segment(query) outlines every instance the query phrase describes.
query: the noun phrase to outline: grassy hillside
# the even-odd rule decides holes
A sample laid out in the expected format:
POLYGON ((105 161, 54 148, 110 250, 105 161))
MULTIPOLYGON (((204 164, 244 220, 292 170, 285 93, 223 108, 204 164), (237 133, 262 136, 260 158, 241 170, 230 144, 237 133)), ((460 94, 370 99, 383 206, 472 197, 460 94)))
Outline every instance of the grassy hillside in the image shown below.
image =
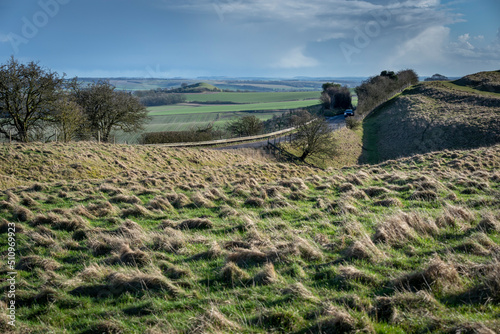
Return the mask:
MULTIPOLYGON (((3 179, 0 201, 0 248, 6 259, 8 222, 16 223, 16 307, 17 333, 268 333, 492 333, 500 331, 500 199, 500 146, 466 151, 445 151, 374 165, 322 171, 274 162, 263 157, 204 150, 83 144, 37 144, 4 146, 0 152, 0 168, 3 179)), ((0 302, 0 332, 9 333, 6 305, 10 300, 4 292, 0 302)), ((1 263, 2 290, 10 289, 5 279, 8 269, 6 260, 1 263)))
POLYGON ((197 83, 185 86, 171 91, 173 93, 195 93, 214 92, 221 92, 222 90, 210 84, 202 82, 198 83, 197 83))
MULTIPOLYGON (((479 86, 467 86, 463 84, 467 78, 476 78, 479 74, 464 78, 456 82, 426 82, 413 87, 396 96, 375 110, 370 116, 365 119, 363 126, 364 130, 363 143, 365 149, 360 161, 372 163, 400 157, 446 149, 460 149, 481 147, 500 143, 500 94, 478 90, 479 86)), ((500 72, 489 72, 490 82, 500 82, 500 72)))
POLYGON ((491 92, 500 93, 500 70, 498 71, 481 72, 466 76, 458 80, 454 81, 455 84, 462 86, 466 86, 475 89, 483 91, 491 92))

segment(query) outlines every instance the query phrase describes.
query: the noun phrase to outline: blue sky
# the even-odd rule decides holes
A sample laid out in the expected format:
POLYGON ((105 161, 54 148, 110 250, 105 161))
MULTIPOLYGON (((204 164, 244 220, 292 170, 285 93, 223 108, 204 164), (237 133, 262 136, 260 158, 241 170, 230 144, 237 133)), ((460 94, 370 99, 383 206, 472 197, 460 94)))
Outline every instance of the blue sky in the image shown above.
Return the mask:
POLYGON ((307 0, 22 0, 0 0, 0 62, 4 63, 12 55, 24 62, 34 60, 51 69, 72 76, 111 77, 160 77, 237 76, 272 77, 317 76, 326 77, 370 76, 384 70, 414 69, 423 76, 439 73, 450 76, 460 76, 479 71, 500 69, 500 0, 307 0))

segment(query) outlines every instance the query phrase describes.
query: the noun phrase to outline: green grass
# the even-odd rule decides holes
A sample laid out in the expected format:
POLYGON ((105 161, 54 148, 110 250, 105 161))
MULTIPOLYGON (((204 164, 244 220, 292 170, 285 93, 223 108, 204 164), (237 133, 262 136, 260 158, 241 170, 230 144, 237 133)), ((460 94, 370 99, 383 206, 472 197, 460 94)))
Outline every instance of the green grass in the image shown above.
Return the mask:
POLYGON ((149 114, 152 116, 179 114, 188 114, 215 113, 224 112, 247 111, 276 110, 303 108, 317 104, 317 100, 307 100, 305 101, 288 101, 282 102, 260 103, 255 103, 240 105, 220 105, 198 106, 193 106, 184 108, 174 109, 172 110, 170 106, 147 107, 149 114))
MULTIPOLYGON (((476 328, 483 325, 495 332, 500 331, 498 286, 482 289, 485 278, 500 271, 496 260, 500 239, 500 205, 496 199, 499 184, 500 146, 475 150, 438 152, 371 166, 360 166, 324 171, 219 151, 81 143, 65 144, 14 144, 0 151, 0 170, 3 175, 12 175, 19 183, 2 186, 0 197, 0 251, 6 251, 5 221, 15 222, 18 229, 16 252, 18 264, 32 257, 32 268, 17 268, 18 332, 112 333, 201 332, 254 333, 282 332, 298 334, 330 330, 336 332, 394 333, 432 333, 457 332, 461 326, 476 328), (410 226, 397 237, 386 234, 385 242, 380 240, 380 231, 392 232, 397 224, 410 226), (180 228, 182 221, 200 217, 210 221, 203 229, 189 223, 180 228), (435 194, 436 199, 428 201, 411 197, 424 189, 435 194), (75 161, 102 171, 100 177, 90 177, 92 171, 74 166, 75 161), (380 206, 375 203, 388 198, 399 199, 401 206, 380 206), (127 263, 127 244, 138 260, 145 255, 145 262, 127 263), (130 198, 144 210, 130 216, 130 198), (490 230, 481 230, 481 220, 493 216, 490 230), (484 184, 473 194, 463 193, 474 182, 484 184), (94 207, 104 203, 109 210, 98 215, 94 207), (154 209, 160 200, 173 206, 154 209), (19 214, 20 207, 32 215, 26 218, 19 214), (398 284, 405 276, 408 280, 403 290, 398 284), (177 202, 182 194, 188 202, 177 202), (17 159, 14 166, 7 157, 17 159)), ((3 303, 0 331, 8 330, 3 303)))
POLYGON ((313 100, 318 101, 320 96, 320 92, 311 91, 313 92, 249 92, 245 93, 233 92, 228 92, 204 94, 186 94, 187 102, 209 102, 220 101, 236 103, 263 103, 292 101, 309 100, 313 100))

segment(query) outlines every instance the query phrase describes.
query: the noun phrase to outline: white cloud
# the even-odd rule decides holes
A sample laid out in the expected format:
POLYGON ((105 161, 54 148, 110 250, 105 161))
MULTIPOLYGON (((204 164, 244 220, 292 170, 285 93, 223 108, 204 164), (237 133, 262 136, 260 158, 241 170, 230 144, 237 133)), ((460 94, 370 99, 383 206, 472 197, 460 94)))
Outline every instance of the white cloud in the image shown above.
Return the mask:
POLYGON ((393 63, 400 64, 421 64, 441 62, 441 61, 445 60, 445 46, 448 44, 450 29, 443 26, 435 26, 428 28, 413 38, 407 41, 400 47, 398 49, 396 57, 391 58, 393 63))
POLYGON ((288 69, 293 69, 310 67, 314 67, 320 64, 315 58, 308 57, 303 54, 304 48, 294 48, 289 52, 278 62, 273 65, 273 67, 288 69))

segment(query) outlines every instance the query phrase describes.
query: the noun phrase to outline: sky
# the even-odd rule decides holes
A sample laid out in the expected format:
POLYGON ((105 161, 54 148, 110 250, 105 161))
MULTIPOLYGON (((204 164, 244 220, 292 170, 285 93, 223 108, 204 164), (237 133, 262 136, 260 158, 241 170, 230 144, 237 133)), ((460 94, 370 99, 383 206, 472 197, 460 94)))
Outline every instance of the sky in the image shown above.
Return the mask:
POLYGON ((0 0, 0 64, 6 63, 12 55, 21 62, 38 61, 43 66, 66 76, 95 77, 193 78, 204 76, 290 78, 301 76, 310 77, 364 77, 377 74, 384 70, 414 69, 420 76, 429 76, 435 73, 456 77, 480 71, 500 69, 500 1, 494 0, 195 0, 0 0))

